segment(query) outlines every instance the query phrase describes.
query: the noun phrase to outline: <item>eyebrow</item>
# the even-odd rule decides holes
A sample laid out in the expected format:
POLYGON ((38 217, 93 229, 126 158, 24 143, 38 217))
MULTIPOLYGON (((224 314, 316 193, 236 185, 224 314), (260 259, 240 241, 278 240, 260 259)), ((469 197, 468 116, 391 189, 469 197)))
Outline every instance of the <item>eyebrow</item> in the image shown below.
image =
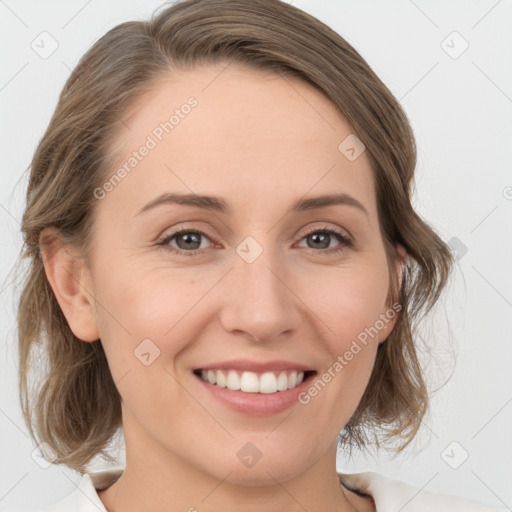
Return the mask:
MULTIPOLYGON (((231 212, 229 205, 225 200, 217 196, 202 195, 194 194, 168 193, 163 193, 142 207, 135 215, 136 216, 153 208, 165 204, 174 204, 190 206, 226 214, 231 212)), ((346 205, 354 207, 360 210, 367 216, 369 216, 368 212, 364 206, 355 198, 345 193, 338 193, 305 198, 300 198, 293 203, 288 211, 299 212, 335 205, 346 205)))

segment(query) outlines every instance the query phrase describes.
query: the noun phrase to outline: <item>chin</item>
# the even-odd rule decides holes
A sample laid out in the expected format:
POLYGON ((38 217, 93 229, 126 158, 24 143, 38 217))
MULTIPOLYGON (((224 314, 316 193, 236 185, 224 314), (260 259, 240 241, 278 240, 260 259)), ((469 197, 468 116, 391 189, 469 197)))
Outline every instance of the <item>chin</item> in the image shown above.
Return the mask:
POLYGON ((289 458, 283 457, 282 453, 272 453, 270 447, 266 448, 271 452, 266 457, 264 453, 258 454, 255 450, 251 457, 252 447, 247 446, 244 453, 242 449, 238 459, 237 457, 234 463, 232 458, 226 459, 220 465, 213 463, 209 467, 209 472, 212 473, 212 468, 215 467, 215 476, 218 478, 234 485, 253 487, 269 485, 276 485, 276 480, 279 482, 284 482, 293 478, 307 470, 308 465, 303 453, 299 449, 292 451, 289 458))

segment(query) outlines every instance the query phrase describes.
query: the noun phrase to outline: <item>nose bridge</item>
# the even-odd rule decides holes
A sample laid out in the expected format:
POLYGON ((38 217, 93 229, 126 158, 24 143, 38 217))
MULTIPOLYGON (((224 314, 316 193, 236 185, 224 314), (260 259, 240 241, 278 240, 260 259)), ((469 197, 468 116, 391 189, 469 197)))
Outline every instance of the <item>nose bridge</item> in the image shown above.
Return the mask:
POLYGON ((284 293, 282 289, 283 285, 279 278, 279 270, 281 266, 278 261, 279 258, 276 250, 267 248, 252 261, 248 261, 241 257, 236 266, 240 267, 240 272, 241 284, 246 287, 247 291, 252 294, 255 299, 262 298, 268 303, 283 297, 279 297, 284 293))
MULTIPOLYGON (((293 314, 294 306, 294 297, 283 278, 284 270, 281 257, 278 250, 263 242, 263 237, 259 237, 259 242, 256 237, 248 236, 236 248, 233 271, 230 272, 228 298, 224 305, 222 316, 225 328, 229 330, 241 330, 261 341, 280 335, 284 331, 293 328, 299 316, 293 314)), ((269 241, 273 237, 265 236, 265 241, 269 241)))

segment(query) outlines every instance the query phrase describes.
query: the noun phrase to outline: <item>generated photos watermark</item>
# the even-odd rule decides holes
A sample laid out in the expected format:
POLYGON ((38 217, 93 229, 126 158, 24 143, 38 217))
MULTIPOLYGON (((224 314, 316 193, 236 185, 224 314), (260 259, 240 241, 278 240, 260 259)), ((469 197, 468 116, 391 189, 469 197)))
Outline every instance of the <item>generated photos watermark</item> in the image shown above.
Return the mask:
POLYGON ((103 199, 107 193, 113 190, 128 174, 132 172, 145 157, 163 140, 164 136, 172 132, 192 111, 198 104, 198 100, 192 96, 187 101, 178 108, 175 109, 173 114, 166 120, 162 122, 152 130, 143 143, 137 150, 133 151, 131 156, 111 175, 109 179, 104 182, 101 187, 97 187, 94 191, 94 197, 99 200, 103 199))
POLYGON ((325 388, 328 383, 330 382, 355 358, 368 343, 368 338, 376 336, 389 322, 393 320, 398 312, 402 310, 402 305, 398 303, 394 303, 385 313, 381 313, 378 320, 370 327, 366 328, 358 334, 357 339, 352 341, 350 348, 343 353, 343 355, 339 355, 330 367, 321 375, 317 377, 307 390, 301 392, 298 397, 298 400, 301 404, 306 405, 325 388))

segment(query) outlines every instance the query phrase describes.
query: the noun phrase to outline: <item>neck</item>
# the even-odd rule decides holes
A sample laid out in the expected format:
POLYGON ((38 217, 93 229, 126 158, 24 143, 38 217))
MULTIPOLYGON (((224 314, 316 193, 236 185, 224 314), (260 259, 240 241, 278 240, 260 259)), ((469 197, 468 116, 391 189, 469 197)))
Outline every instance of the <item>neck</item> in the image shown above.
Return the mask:
POLYGON ((150 449, 146 443, 130 443, 131 437, 125 431, 126 451, 126 467, 122 475, 111 487, 98 493, 108 512, 133 512, 142 510, 146 512, 177 511, 200 512, 237 512, 241 509, 247 512, 283 512, 311 510, 321 510, 325 512, 373 511, 372 499, 359 496, 341 487, 336 470, 336 443, 332 445, 323 457, 305 471, 284 481, 279 481, 272 476, 272 471, 267 471, 268 477, 265 482, 251 482, 250 486, 231 481, 229 473, 219 478, 188 463, 174 456, 160 446, 150 449))

